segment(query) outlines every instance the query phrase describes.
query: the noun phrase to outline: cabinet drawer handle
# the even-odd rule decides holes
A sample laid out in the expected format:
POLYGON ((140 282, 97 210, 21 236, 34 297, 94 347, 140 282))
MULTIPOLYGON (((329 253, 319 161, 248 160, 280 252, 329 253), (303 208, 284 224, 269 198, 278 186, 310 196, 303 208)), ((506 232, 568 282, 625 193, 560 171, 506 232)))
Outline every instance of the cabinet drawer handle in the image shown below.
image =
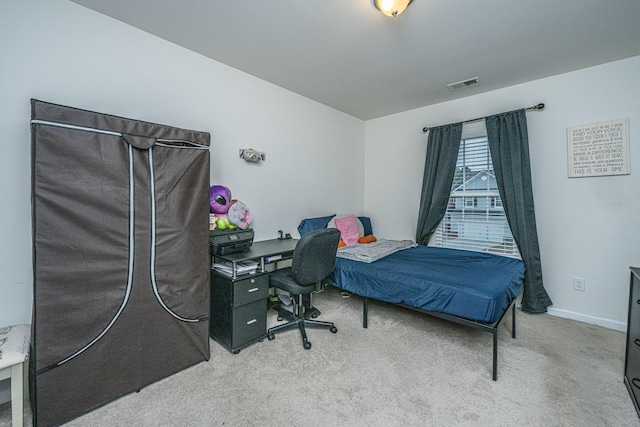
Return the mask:
POLYGON ((631 381, 631 382, 635 387, 640 388, 640 379, 636 378, 633 378, 631 381))
POLYGON ((255 287, 257 288, 252 288, 247 291, 250 293, 260 290, 258 289, 260 288, 255 287))
POLYGON ((636 338, 634 341, 635 344, 639 346, 640 346, 640 339, 636 338))
POLYGON ((640 299, 639 299, 635 302, 638 304, 640 304, 640 299))
POLYGON ((248 325, 252 324, 258 321, 255 319, 253 319, 245 323, 248 325))

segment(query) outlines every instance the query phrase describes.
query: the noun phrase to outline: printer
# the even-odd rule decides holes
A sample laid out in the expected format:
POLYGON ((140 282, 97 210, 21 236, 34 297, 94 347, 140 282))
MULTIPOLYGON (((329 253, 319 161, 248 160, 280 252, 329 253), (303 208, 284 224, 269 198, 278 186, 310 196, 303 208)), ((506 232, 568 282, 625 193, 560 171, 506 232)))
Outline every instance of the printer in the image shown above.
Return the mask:
POLYGON ((210 230, 210 240, 209 238, 211 255, 226 255, 249 250, 253 242, 254 236, 254 232, 252 228, 242 229, 235 228, 237 229, 221 230, 210 230))

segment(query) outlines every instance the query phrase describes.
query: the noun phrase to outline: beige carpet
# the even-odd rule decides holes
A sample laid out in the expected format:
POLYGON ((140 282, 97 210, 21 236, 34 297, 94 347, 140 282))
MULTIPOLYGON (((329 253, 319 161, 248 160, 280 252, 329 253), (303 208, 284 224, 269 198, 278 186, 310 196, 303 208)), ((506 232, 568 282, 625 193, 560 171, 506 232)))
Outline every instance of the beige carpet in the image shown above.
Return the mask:
MULTIPOLYGON (((304 350, 297 329, 277 334, 276 340, 257 343, 233 355, 212 340, 211 359, 120 399, 70 422, 69 426, 380 426, 637 426, 640 422, 623 382, 624 333, 547 315, 529 315, 518 310, 517 338, 512 340, 510 322, 504 322, 499 337, 498 382, 491 380, 491 334, 457 325, 395 306, 370 302, 368 330, 361 327, 362 306, 360 297, 342 298, 335 288, 329 287, 315 298, 315 305, 322 310, 321 318, 336 322, 337 335, 321 329, 308 329, 311 350, 304 350)), ((10 406, 0 405, 0 426, 10 425, 10 406)), ((274 312, 269 317, 269 325, 277 323, 274 312)), ((31 425, 31 415, 27 412, 24 425, 31 425)))

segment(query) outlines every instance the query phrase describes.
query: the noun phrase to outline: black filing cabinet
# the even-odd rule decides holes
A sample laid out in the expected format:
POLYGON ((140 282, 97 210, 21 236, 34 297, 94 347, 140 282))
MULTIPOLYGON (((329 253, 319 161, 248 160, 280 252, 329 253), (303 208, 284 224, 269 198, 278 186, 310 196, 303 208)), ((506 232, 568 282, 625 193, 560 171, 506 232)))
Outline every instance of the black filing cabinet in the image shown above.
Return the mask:
POLYGON ((261 340, 266 336, 267 310, 269 287, 269 276, 267 272, 258 272, 254 274, 241 275, 234 279, 216 271, 211 272, 211 303, 210 336, 234 353, 238 353, 240 349, 256 341, 261 340))
POLYGON ((632 268, 630 276, 630 295, 628 317, 624 380, 626 386, 630 394, 637 412, 640 417, 640 409, 639 405, 640 397, 640 268, 632 268))

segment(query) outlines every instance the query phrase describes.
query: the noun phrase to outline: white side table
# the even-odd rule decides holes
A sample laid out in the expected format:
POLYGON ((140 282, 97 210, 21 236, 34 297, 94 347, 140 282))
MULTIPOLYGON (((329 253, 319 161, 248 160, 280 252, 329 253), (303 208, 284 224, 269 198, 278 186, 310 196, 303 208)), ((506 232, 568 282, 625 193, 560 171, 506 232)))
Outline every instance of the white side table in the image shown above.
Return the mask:
POLYGON ((30 325, 24 324, 5 327, 0 327, 0 381, 11 377, 11 399, 12 425, 15 427, 23 427, 23 399, 24 393, 23 389, 24 375, 23 371, 24 363, 28 358, 31 332, 30 325))

